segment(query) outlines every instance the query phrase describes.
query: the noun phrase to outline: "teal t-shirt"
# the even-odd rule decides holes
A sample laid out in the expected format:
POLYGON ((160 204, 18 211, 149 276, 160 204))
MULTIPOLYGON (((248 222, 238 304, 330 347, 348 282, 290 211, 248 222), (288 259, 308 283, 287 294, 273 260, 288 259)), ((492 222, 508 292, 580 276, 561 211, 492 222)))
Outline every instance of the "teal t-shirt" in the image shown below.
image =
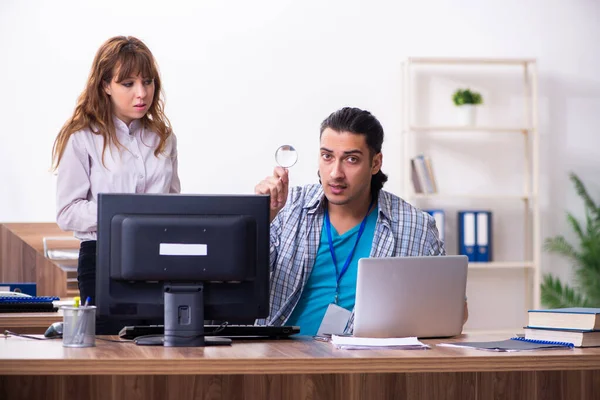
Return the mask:
MULTIPOLYGON (((310 276, 304 288, 300 299, 286 324, 299 326, 301 335, 315 335, 317 332, 329 304, 334 302, 335 296, 337 275, 330 251, 326 227, 324 222, 322 230, 317 256, 310 276)), ((347 270, 341 278, 339 288, 338 305, 351 311, 354 307, 355 301, 358 259, 369 258, 376 225, 378 213, 378 206, 368 215, 365 227, 347 270)), ((338 265, 337 270, 341 271, 346 260, 356 242, 360 224, 341 235, 331 226, 332 241, 338 265)))

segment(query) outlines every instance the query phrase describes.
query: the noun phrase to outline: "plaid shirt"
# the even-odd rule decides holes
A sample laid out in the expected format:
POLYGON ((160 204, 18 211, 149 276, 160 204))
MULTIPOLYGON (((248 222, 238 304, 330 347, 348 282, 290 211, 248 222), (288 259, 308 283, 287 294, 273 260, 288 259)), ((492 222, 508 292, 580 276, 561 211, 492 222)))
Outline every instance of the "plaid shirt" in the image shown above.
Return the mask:
MULTIPOLYGON (((299 300, 313 268, 317 254, 324 220, 324 193, 320 183, 301 187, 295 187, 291 189, 286 205, 271 223, 270 236, 270 266, 271 270, 270 291, 270 313, 267 319, 257 320, 257 324, 283 326, 291 315, 299 300)), ((434 219, 429 214, 414 207, 391 193, 381 190, 378 199, 379 214, 377 220, 370 257, 393 257, 431 255, 445 255, 445 250, 442 242, 439 238, 434 219)), ((352 312, 346 331, 353 332, 354 312, 352 312)))

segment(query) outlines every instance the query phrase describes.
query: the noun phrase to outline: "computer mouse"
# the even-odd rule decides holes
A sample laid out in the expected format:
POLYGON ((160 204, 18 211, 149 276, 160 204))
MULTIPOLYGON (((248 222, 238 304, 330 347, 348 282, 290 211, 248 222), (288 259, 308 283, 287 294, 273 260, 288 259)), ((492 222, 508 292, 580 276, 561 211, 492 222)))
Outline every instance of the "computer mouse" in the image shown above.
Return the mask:
POLYGON ((63 333, 63 322, 56 322, 49 326, 44 335, 47 338, 58 338, 62 337, 63 333))

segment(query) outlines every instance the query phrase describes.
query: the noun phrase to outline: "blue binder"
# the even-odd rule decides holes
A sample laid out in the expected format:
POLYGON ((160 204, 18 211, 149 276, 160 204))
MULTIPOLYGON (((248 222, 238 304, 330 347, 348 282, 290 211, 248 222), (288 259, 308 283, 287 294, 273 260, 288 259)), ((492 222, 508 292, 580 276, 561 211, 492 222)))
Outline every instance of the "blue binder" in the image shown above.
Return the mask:
POLYGON ((476 214, 476 262, 488 262, 492 261, 492 215, 491 211, 478 211, 476 214))
POLYGON ((458 211, 458 253, 467 256, 469 262, 477 262, 475 249, 476 245, 476 212, 472 211, 458 211))
POLYGON ((438 231, 440 240, 445 243, 445 214, 444 210, 440 209, 430 209, 425 211, 434 217, 438 231))
POLYGON ((32 282, 15 283, 9 282, 4 283, 0 282, 0 292, 18 292, 32 296, 36 296, 36 283, 32 282))

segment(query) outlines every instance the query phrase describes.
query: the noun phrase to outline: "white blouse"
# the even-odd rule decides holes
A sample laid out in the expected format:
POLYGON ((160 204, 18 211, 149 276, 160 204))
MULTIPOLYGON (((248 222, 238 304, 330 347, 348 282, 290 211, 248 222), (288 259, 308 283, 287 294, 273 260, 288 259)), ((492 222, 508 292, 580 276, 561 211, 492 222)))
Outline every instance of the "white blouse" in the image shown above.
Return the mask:
POLYGON ((95 134, 89 128, 73 133, 69 139, 58 168, 57 185, 57 223, 61 229, 74 232, 74 236, 82 240, 96 240, 97 222, 97 203, 98 193, 180 193, 180 182, 177 171, 177 147, 176 138, 173 133, 167 141, 164 152, 157 157, 153 154, 161 138, 155 133, 144 129, 139 120, 133 120, 129 126, 115 117, 114 120, 117 137, 124 149, 119 149, 114 145, 107 147, 104 156, 104 165, 102 161, 103 137, 95 134))

